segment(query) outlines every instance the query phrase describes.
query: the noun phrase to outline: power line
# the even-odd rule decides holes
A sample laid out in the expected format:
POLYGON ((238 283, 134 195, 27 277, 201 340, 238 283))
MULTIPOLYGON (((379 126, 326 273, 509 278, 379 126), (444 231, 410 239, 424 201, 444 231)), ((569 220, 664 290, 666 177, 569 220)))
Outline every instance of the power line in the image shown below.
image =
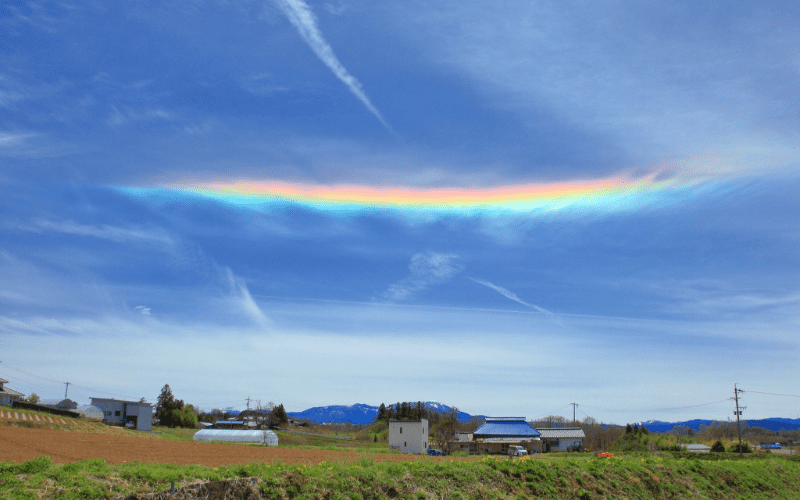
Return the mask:
POLYGON ((10 369, 36 379, 58 384, 68 384, 67 389, 69 385, 86 390, 106 395, 114 396, 129 399, 138 399, 131 396, 99 390, 78 384, 56 380, 30 373, 16 367, 4 363, 3 368, 10 368, 10 369))
POLYGON ((735 399, 730 397, 722 400, 711 402, 697 404, 678 407, 651 408, 649 409, 639 409, 625 410, 605 408, 588 405, 582 405, 585 407, 610 412, 623 413, 646 412, 666 411, 686 409, 711 405, 735 399))
POLYGON ((749 393, 760 394, 777 396, 792 397, 800 398, 800 395, 783 394, 773 393, 762 392, 758 391, 748 390, 747 392, 749 393))
POLYGON ((534 418, 533 420, 536 420, 542 417, 553 415, 570 405, 571 404, 567 404, 555 410, 545 413, 542 414, 534 418))

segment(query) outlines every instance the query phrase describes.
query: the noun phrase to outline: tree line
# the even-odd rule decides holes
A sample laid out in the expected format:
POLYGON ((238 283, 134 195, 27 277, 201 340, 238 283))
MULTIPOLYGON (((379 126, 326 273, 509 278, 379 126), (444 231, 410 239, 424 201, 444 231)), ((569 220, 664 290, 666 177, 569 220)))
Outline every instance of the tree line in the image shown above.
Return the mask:
MULTIPOLYGON (((198 428, 198 421, 205 421, 214 422, 227 419, 236 416, 221 409, 215 409, 210 412, 204 412, 197 407, 175 398, 169 384, 165 384, 158 397, 154 417, 156 425, 168 427, 198 428)), ((272 401, 264 404, 259 400, 255 409, 239 413, 237 417, 252 419, 260 429, 275 428, 280 425, 288 422, 288 416, 282 404, 275 405, 272 401)))

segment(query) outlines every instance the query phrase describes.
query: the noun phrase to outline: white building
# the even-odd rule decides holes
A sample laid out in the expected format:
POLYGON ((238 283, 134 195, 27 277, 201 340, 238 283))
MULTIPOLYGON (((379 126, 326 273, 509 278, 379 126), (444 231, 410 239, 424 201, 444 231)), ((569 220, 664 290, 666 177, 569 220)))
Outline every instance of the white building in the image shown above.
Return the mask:
POLYGON ((8 383, 8 381, 0 378, 0 404, 7 405, 12 405, 16 401, 20 401, 24 398, 24 394, 9 388, 4 387, 4 384, 8 383))
POLYGON ((125 425, 132 423, 137 430, 144 431, 150 431, 152 428, 152 421, 153 409, 150 403, 120 400, 105 398, 91 398, 92 405, 100 409, 103 413, 103 422, 109 425, 125 425))
POLYGON ((582 429, 577 428, 541 428, 537 429, 541 434, 541 438, 544 443, 549 444, 551 452, 564 451, 580 451, 583 446, 583 439, 585 439, 585 434, 582 429))
POLYGON ((419 420, 390 420, 389 425, 389 445, 390 449, 397 449, 403 453, 409 453, 420 454, 425 453, 428 447, 429 435, 427 418, 419 420))

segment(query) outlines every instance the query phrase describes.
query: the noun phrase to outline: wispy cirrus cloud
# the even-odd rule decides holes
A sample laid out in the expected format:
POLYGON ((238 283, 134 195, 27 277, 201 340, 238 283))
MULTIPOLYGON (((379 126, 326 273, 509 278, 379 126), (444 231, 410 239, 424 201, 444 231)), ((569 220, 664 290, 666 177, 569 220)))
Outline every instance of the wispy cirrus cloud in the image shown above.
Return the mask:
POLYGON ((172 112, 156 108, 139 111, 128 108, 119 108, 112 106, 111 112, 106 122, 109 126, 114 127, 123 126, 131 122, 157 120, 174 121, 178 117, 172 112))
POLYGON ((277 5, 295 27, 300 35, 319 58, 349 89, 381 123, 389 131, 394 133, 393 129, 377 108, 373 104, 362 88, 361 83, 353 76, 347 70, 338 59, 332 48, 323 36, 318 26, 316 17, 307 4, 302 0, 275 0, 277 5))
POLYGON ((412 298, 415 294, 432 286, 445 283, 460 273, 463 268, 458 262, 458 254, 429 252, 418 253, 413 256, 409 265, 410 275, 391 285, 386 291, 381 294, 380 298, 391 301, 403 301, 412 298))
POLYGON ((75 222, 71 220, 54 220, 38 218, 28 223, 7 223, 5 226, 13 229, 36 233, 45 233, 50 232, 80 236, 91 237, 108 240, 118 243, 128 243, 137 241, 169 246, 176 245, 176 240, 164 231, 159 229, 145 229, 138 227, 123 227, 104 224, 96 225, 75 222))

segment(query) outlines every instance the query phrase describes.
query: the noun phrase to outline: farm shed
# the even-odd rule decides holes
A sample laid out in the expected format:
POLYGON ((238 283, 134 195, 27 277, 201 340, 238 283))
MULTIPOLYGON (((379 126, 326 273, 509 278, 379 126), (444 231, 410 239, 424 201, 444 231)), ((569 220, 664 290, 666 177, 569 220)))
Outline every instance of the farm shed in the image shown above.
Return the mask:
POLYGON ((194 434, 193 441, 203 441, 207 442, 214 441, 219 441, 278 446, 278 435, 272 431, 266 430, 234 430, 212 429, 201 429, 194 434))
POLYGON ((541 433, 541 437, 546 446, 549 446, 549 450, 553 452, 560 451, 578 451, 582 450, 582 443, 585 438, 584 432, 580 427, 574 428, 540 428, 537 430, 541 433))

